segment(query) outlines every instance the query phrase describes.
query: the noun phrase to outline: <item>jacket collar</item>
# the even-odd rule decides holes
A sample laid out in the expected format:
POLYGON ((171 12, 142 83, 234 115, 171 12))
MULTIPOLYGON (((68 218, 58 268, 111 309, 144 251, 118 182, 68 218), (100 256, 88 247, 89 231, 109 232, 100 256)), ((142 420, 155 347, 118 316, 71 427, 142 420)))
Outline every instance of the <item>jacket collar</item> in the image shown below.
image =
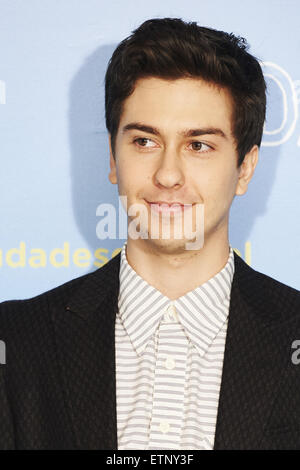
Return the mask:
POLYGON ((120 254, 119 253, 101 268, 83 277, 85 278, 80 287, 70 298, 65 307, 68 310, 80 316, 81 318, 86 320, 93 315, 94 312, 99 309, 99 306, 108 299, 110 299, 111 305, 111 310, 117 309, 118 302, 119 286, 120 254))

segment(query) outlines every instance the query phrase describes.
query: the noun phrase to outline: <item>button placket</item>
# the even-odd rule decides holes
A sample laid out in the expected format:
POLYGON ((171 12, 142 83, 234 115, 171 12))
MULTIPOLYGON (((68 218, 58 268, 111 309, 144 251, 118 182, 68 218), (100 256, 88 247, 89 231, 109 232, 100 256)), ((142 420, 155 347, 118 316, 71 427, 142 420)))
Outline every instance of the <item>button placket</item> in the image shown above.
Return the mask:
MULTIPOLYGON (((179 322, 169 321, 160 323, 157 344, 157 355, 153 391, 153 397, 151 418, 149 434, 149 449, 156 448, 161 445, 168 449, 178 449, 181 433, 184 397, 185 383, 185 367, 182 360, 187 358, 188 341, 186 337, 182 332, 182 328, 179 322), (176 341, 177 337, 181 345, 179 354, 176 347, 176 341), (176 369, 177 363, 177 356, 180 357, 180 370, 176 369), (184 344, 185 348, 181 348, 184 344), (174 355, 172 353, 174 348, 174 355), (175 411, 172 410, 173 406, 175 411)), ((165 315, 169 312, 165 311, 165 315)))

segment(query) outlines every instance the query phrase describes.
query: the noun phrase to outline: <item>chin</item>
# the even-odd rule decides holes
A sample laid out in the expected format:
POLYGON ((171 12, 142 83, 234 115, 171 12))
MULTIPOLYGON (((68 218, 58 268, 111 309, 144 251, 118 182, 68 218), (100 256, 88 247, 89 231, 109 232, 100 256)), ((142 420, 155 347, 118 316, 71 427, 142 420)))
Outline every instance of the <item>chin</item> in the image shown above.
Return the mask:
POLYGON ((190 240, 186 239, 164 239, 162 238, 154 239, 149 238, 143 241, 150 247, 151 246, 155 251, 159 251, 163 254, 181 254, 185 252, 186 252, 190 251, 186 249, 186 244, 190 242, 190 240))

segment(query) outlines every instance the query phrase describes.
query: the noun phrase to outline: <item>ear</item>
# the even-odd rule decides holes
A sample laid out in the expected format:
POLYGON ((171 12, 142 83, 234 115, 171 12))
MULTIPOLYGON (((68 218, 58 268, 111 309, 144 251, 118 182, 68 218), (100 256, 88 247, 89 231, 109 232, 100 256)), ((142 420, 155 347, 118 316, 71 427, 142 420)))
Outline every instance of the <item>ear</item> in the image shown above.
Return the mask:
POLYGON ((239 169, 239 174, 238 181, 236 189, 236 195, 241 195, 245 194, 248 188, 248 185, 252 178, 256 166, 258 161, 258 156, 259 150, 257 145, 254 145, 250 151, 246 154, 243 162, 239 169))
POLYGON ((111 146, 111 136, 109 133, 109 144, 110 162, 110 168, 109 179, 112 184, 117 184, 117 180, 116 163, 115 158, 114 158, 111 146))

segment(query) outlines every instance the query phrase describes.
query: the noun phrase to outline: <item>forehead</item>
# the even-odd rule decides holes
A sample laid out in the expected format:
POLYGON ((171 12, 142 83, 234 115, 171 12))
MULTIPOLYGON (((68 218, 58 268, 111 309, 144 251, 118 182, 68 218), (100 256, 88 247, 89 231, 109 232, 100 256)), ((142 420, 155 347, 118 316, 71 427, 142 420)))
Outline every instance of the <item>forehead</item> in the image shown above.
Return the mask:
POLYGON ((210 127, 219 127, 223 129, 225 134, 230 135, 232 131, 231 127, 233 104, 230 92, 226 89, 199 79, 187 78, 172 80, 167 80, 155 77, 149 77, 137 80, 133 93, 123 102, 123 110, 120 122, 120 127, 125 125, 130 121, 136 121, 147 122, 163 129, 172 131, 176 129, 199 126, 210 127))

